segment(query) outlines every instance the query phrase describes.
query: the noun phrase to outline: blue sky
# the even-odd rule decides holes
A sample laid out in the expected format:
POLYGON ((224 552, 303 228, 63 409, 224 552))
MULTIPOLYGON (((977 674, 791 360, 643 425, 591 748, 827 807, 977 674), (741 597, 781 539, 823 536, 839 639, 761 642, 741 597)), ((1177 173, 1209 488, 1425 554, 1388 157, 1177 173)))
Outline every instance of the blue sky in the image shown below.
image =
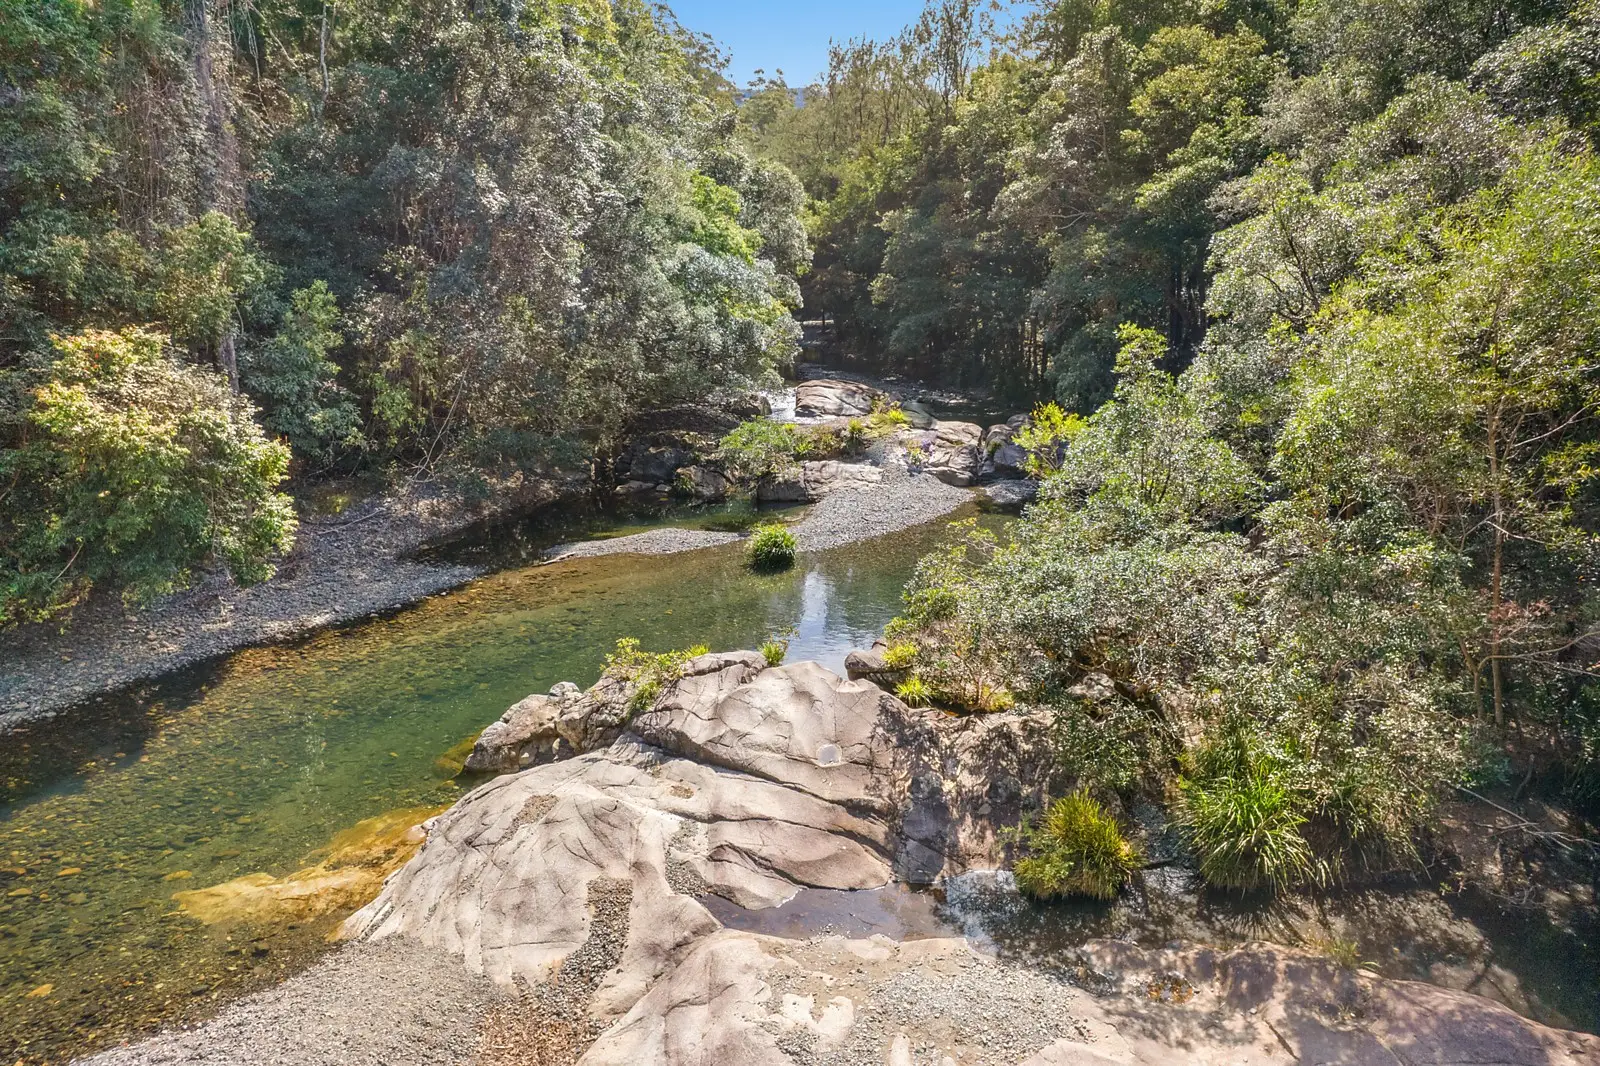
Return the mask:
POLYGON ((669 0, 669 4, 681 23, 693 31, 708 33, 721 43, 732 59, 728 75, 736 82, 744 85, 756 68, 764 69, 769 77, 782 68, 789 84, 803 87, 826 69, 829 37, 840 39, 864 35, 878 39, 893 35, 921 12, 923 0, 811 0, 807 2, 774 2, 770 0, 669 0))

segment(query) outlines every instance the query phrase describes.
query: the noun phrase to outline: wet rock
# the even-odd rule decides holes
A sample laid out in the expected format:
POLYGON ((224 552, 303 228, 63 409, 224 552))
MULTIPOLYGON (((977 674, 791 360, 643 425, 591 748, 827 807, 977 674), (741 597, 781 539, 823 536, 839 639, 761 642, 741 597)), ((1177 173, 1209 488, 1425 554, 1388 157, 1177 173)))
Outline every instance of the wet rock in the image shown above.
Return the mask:
POLYGON ((901 409, 908 419, 911 427, 917 429, 928 429, 934 425, 936 418, 928 407, 919 401, 912 400, 901 404, 901 409))
POLYGON ((797 416, 810 418, 863 417, 871 413, 875 405, 884 398, 884 394, 869 386, 849 381, 829 379, 803 381, 795 389, 795 412, 797 416))

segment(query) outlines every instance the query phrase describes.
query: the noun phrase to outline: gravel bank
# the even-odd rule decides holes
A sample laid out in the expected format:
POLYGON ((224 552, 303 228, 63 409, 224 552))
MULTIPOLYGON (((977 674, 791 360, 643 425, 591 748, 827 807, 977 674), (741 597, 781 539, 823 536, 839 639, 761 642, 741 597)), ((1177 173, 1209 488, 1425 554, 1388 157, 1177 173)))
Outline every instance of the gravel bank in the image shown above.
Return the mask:
POLYGON ((801 551, 820 551, 930 522, 950 513, 973 498, 969 490, 948 485, 927 474, 908 476, 893 467, 885 467, 883 483, 869 491, 845 490, 828 495, 813 507, 805 519, 792 527, 801 551))
MULTIPOLYGON (((481 568, 414 561, 403 557, 430 541, 470 525, 484 514, 449 497, 417 495, 368 501, 338 517, 303 523, 294 549, 271 581, 240 589, 223 573, 210 574, 191 588, 136 613, 125 610, 113 597, 87 606, 65 634, 51 626, 36 626, 0 637, 0 735, 25 722, 135 681, 153 678, 246 646, 275 642, 407 604, 460 585, 481 574, 481 568)), ((556 498, 547 487, 501 498, 505 509, 536 506, 556 498)))
POLYGON ((552 561, 575 558, 584 558, 628 553, 644 555, 666 555, 718 546, 741 539, 738 533, 695 530, 668 527, 614 538, 558 544, 546 551, 546 558, 552 561))
POLYGON ((346 946, 298 976, 226 1008, 218 1017, 192 1029, 166 1033, 140 1043, 76 1060, 79 1066, 178 1066, 464 1066, 478 1055, 481 1024, 487 1011, 505 1002, 506 996, 485 979, 470 975, 459 959, 434 952, 409 939, 395 937, 375 944, 346 946))

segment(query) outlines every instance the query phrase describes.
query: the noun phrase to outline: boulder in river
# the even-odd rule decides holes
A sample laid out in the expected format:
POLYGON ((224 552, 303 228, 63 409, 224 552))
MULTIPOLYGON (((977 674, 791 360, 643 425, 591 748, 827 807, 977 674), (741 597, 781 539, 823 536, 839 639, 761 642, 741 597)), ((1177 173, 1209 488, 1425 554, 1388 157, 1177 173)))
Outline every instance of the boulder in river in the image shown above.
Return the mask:
POLYGON ((856 382, 832 379, 822 379, 802 382, 795 388, 795 415, 808 418, 864 417, 872 413, 876 404, 884 400, 884 394, 876 389, 856 382))
POLYGON ((719 471, 703 465, 696 464, 684 467, 678 473, 677 483, 681 490, 696 500, 703 502, 713 502, 725 499, 731 490, 731 485, 728 479, 719 471))
POLYGON ((921 452, 921 470, 948 484, 961 487, 972 485, 978 478, 985 457, 980 444, 982 431, 976 424, 962 422, 936 422, 927 430, 911 430, 901 435, 900 444, 904 447, 916 446, 921 452))
POLYGON ((1029 479, 1007 479, 993 482, 981 488, 983 495, 992 507, 1003 509, 1012 509, 1021 507, 1037 498, 1040 483, 1029 479))
POLYGON ((557 727, 562 701, 576 697, 579 691, 575 685, 565 682, 556 686, 548 695, 538 694, 530 695, 514 705, 480 734, 465 762, 464 768, 470 772, 505 772, 554 760, 561 751, 562 740, 557 727))

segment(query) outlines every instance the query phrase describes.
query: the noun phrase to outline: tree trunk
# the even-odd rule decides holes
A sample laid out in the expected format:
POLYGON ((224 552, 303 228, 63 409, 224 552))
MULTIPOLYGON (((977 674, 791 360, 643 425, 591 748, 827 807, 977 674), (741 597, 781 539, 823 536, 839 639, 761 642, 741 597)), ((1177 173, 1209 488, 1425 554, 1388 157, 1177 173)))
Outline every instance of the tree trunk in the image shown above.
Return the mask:
POLYGON ((235 393, 240 392, 240 382, 235 339, 231 332, 218 344, 217 355, 218 369, 225 374, 228 379, 231 390, 235 393))
POLYGON ((1498 455, 1498 411, 1491 416, 1489 432, 1489 457, 1491 485, 1491 498, 1494 532, 1491 582, 1490 627, 1490 642, 1492 693, 1495 725, 1502 728, 1505 723, 1503 699, 1503 673, 1500 655, 1502 632, 1501 618, 1503 558, 1505 537, 1503 496, 1500 483, 1500 467, 1498 455))

